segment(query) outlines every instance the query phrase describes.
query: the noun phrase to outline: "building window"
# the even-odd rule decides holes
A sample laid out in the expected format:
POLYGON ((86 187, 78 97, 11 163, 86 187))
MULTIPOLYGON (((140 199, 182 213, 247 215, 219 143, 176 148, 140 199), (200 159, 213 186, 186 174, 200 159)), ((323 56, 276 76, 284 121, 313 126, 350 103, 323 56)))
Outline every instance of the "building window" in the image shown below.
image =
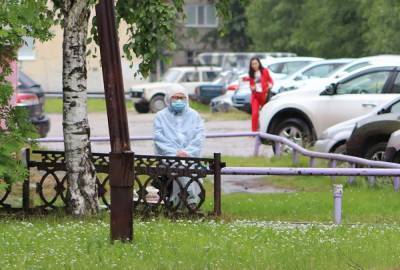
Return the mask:
POLYGON ((218 25, 217 15, 216 13, 215 6, 211 4, 198 5, 194 4, 187 4, 185 7, 185 14, 186 16, 185 21, 185 25, 188 27, 217 27, 218 25))

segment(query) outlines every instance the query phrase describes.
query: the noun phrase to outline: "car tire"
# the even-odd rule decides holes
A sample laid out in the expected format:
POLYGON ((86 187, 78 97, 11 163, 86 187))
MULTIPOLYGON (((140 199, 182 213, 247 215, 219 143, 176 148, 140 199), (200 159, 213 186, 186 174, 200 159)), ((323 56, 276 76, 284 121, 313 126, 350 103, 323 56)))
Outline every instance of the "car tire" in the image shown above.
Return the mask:
POLYGON ((276 125, 273 133, 291 140, 296 143, 303 147, 310 145, 313 141, 312 133, 309 127, 305 121, 299 118, 290 118, 283 120, 278 120, 281 122, 276 125))
POLYGON ((165 108, 166 107, 165 100, 164 96, 162 95, 155 95, 151 100, 149 104, 150 110, 153 113, 155 113, 165 108))
POLYGON ((374 160, 379 161, 383 161, 384 159, 384 153, 386 149, 387 143, 385 142, 378 142, 368 147, 368 149, 365 154, 364 157, 366 159, 374 160))
POLYGON ((150 111, 149 104, 142 102, 138 103, 134 103, 134 107, 137 112, 140 113, 148 113, 150 111))

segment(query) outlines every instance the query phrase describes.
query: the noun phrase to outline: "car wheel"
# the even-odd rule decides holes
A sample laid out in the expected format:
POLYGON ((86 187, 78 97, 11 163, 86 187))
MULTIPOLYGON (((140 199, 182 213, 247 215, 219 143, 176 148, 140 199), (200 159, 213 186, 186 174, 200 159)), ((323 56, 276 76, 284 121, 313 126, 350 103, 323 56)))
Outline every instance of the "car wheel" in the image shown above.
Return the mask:
POLYGON ((381 142, 371 145, 364 156, 364 158, 377 161, 383 161, 384 159, 384 155, 386 148, 387 143, 385 142, 381 142))
POLYGON ((151 100, 149 105, 150 109, 151 112, 155 113, 165 108, 166 106, 164 96, 160 95, 155 95, 151 100))
POLYGON ((307 124, 306 124, 304 120, 297 118, 291 118, 284 120, 276 126, 274 134, 276 134, 282 137, 284 137, 294 142, 299 145, 304 147, 308 145, 312 142, 312 136, 311 131, 307 124))
POLYGON ((139 113, 148 113, 150 111, 149 104, 142 102, 140 103, 134 103, 135 110, 139 113))

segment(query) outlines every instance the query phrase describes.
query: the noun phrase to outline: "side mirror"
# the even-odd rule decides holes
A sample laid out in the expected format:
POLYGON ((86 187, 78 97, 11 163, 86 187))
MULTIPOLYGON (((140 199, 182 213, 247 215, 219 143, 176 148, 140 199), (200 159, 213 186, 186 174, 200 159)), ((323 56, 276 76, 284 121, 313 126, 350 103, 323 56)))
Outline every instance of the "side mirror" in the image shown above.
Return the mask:
POLYGON ((389 112, 390 112, 390 110, 383 108, 380 110, 379 110, 377 114, 380 115, 385 114, 389 112))
POLYGON ((335 95, 337 90, 337 84, 333 83, 331 85, 327 86, 327 88, 320 94, 323 95, 335 95))

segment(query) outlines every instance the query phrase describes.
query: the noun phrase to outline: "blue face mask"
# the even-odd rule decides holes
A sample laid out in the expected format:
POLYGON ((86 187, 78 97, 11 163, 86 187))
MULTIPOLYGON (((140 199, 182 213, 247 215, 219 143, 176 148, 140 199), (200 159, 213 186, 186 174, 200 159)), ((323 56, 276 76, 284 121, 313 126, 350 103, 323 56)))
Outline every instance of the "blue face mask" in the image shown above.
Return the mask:
POLYGON ((185 108, 187 104, 186 101, 182 100, 175 100, 171 102, 171 108, 173 112, 178 113, 182 113, 185 108))

